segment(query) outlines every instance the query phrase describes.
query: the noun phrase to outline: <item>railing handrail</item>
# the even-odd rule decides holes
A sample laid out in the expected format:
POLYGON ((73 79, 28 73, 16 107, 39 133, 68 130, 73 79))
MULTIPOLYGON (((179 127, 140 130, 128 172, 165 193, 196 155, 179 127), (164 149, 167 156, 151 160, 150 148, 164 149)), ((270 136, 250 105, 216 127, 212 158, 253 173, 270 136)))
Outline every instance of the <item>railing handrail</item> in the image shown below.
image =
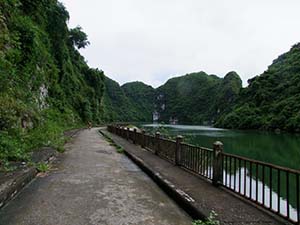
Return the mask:
POLYGON ((195 148, 199 148, 206 151, 212 151, 214 150, 206 147, 194 145, 189 143, 183 142, 182 145, 184 145, 195 148))
POLYGON ((212 180, 212 184, 216 186, 220 185, 236 193, 274 213, 295 224, 299 224, 300 220, 300 170, 293 169, 241 156, 223 152, 223 144, 220 142, 215 142, 212 149, 183 142, 183 136, 178 136, 175 141, 166 137, 162 137, 158 132, 154 135, 146 134, 145 131, 139 132, 135 128, 133 131, 117 125, 108 125, 108 130, 118 135, 130 140, 135 144, 139 144, 147 149, 151 150, 155 154, 167 160, 176 165, 183 167, 208 179, 212 180), (292 190, 294 193, 296 189, 296 217, 292 217, 290 213, 290 205, 291 199, 289 195, 292 190), (271 196, 274 189, 273 185, 277 185, 278 195, 277 200, 277 208, 272 205, 273 196, 271 196), (282 203, 285 208, 287 212, 281 211, 281 194, 286 195, 286 203, 282 203), (289 183, 292 178, 295 186, 295 190, 289 188, 289 183), (280 181, 283 173, 285 177, 285 183, 281 184, 280 181), (241 169, 249 166, 249 177, 246 173, 246 170, 241 169), (258 198, 258 191, 262 191, 262 197, 258 198), (238 172, 231 174, 232 169, 238 172), (269 188, 269 194, 266 190, 267 185, 269 188), (257 177, 260 172, 261 178, 257 177), (172 144, 170 148, 167 144, 172 144), (269 203, 266 202, 269 198, 269 203))
POLYGON ((272 169, 282 170, 286 172, 294 173, 295 174, 299 174, 300 176, 300 171, 293 169, 277 165, 274 164, 261 161, 249 158, 237 155, 223 152, 222 155, 231 157, 236 158, 241 160, 255 163, 259 164, 263 166, 270 167, 274 168, 272 169))
MULTIPOLYGON (((223 155, 235 158, 242 160, 260 164, 264 166, 271 167, 275 169, 277 169, 300 175, 300 170, 293 169, 291 168, 285 167, 270 163, 261 161, 259 160, 249 158, 244 156, 236 155, 235 154, 222 152, 222 156, 223 155)), ((189 143, 183 142, 182 145, 186 145, 186 146, 198 148, 208 151, 212 151, 214 150, 206 147, 194 145, 189 143)), ((158 138, 166 141, 170 141, 176 143, 174 140, 159 136, 161 137, 158 138)), ((143 135, 155 138, 155 136, 150 134, 145 134, 143 135)), ((128 131, 133 133, 133 131, 130 130, 128 131)), ((119 127, 117 128, 121 129, 123 128, 119 127)))
POLYGON ((160 137, 160 140, 166 141, 174 143, 176 143, 176 141, 174 141, 174 140, 163 137, 160 137))

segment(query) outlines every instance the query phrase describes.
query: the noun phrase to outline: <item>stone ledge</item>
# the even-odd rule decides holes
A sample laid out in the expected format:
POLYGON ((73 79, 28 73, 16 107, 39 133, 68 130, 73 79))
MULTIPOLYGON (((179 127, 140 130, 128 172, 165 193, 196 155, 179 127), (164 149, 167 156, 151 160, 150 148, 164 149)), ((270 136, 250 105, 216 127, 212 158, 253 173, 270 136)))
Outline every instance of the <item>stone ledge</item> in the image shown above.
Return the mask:
MULTIPOLYGON (((29 183, 35 178, 38 172, 35 167, 31 166, 29 167, 25 165, 19 164, 18 169, 12 172, 0 172, 0 209, 3 207, 12 199, 29 183)), ((51 161, 59 154, 55 149, 48 147, 44 147, 33 152, 31 157, 32 157, 32 163, 47 162, 51 161)), ((75 130, 71 130, 64 133, 64 135, 71 138, 77 134, 81 129, 77 129, 75 130)))

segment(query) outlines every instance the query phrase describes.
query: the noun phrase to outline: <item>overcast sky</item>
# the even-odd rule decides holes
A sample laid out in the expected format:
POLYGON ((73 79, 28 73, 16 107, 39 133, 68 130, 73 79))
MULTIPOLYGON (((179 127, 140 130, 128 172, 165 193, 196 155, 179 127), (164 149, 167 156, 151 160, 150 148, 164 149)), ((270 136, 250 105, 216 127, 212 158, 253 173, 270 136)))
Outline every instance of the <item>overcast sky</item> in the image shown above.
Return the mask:
POLYGON ((139 80, 156 87, 164 83, 168 78, 192 72, 202 71, 222 77, 228 72, 234 70, 242 77, 245 86, 248 79, 263 72, 277 56, 289 50, 292 45, 300 41, 300 0, 150 0, 62 0, 70 14, 69 28, 80 25, 87 34, 91 45, 81 51, 90 66, 101 69, 111 78, 122 84, 131 81, 139 80))

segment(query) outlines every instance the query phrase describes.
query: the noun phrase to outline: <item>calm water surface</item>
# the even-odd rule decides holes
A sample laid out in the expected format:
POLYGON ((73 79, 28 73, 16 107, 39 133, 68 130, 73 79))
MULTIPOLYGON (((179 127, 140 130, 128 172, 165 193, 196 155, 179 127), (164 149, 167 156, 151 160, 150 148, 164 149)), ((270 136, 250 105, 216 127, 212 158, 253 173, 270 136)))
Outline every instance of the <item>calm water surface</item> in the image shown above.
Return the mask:
MULTIPOLYGON (((283 133, 279 134, 270 132, 252 131, 241 131, 215 128, 205 126, 173 125, 145 124, 144 123, 143 128, 152 133, 157 131, 168 134, 170 136, 183 135, 185 142, 199 146, 211 148, 215 141, 219 141, 223 142, 225 152, 242 156, 261 161, 266 162, 293 169, 300 170, 300 135, 283 133)), ((284 214, 286 214, 287 203, 286 202, 286 191, 282 191, 286 188, 285 178, 281 177, 281 185, 282 193, 278 197, 276 179, 274 182, 270 198, 270 188, 266 185, 264 196, 266 204, 270 204, 270 199, 272 200, 272 208, 276 210, 278 209, 277 202, 278 198, 280 199, 280 211, 284 214)), ((290 194, 290 206, 289 204, 291 218, 296 219, 297 215, 296 206, 296 187, 290 194)), ((249 168, 245 168, 241 167, 229 174, 224 173, 223 178, 238 175, 239 170, 243 171, 246 170, 249 175, 249 168)), ((262 202, 263 190, 262 188, 261 177, 258 177, 258 200, 262 202)), ((247 175, 246 182, 247 187, 251 182, 253 187, 255 185, 256 179, 251 179, 247 175)), ((243 190, 244 184, 244 178, 242 175, 241 180, 241 187, 243 190)), ((294 179, 290 179, 291 186, 295 186, 294 179)), ((254 188, 251 193, 253 197, 256 195, 256 191, 254 188)), ((246 190, 246 196, 250 195, 249 190, 246 190)), ((240 184, 238 180, 236 185, 240 184)), ((240 188, 236 186, 236 190, 240 188)), ((264 178, 268 180, 268 177, 264 178)))
POLYGON ((184 136, 185 142, 200 146, 211 148, 215 141, 219 141, 223 142, 225 152, 247 157, 253 159, 271 163, 282 166, 295 169, 300 170, 300 135, 288 134, 285 133, 279 134, 269 132, 251 131, 240 131, 216 128, 204 126, 176 125, 145 124, 143 125, 146 130, 153 131, 159 129, 157 128, 163 126, 166 131, 171 135, 180 135, 184 136))

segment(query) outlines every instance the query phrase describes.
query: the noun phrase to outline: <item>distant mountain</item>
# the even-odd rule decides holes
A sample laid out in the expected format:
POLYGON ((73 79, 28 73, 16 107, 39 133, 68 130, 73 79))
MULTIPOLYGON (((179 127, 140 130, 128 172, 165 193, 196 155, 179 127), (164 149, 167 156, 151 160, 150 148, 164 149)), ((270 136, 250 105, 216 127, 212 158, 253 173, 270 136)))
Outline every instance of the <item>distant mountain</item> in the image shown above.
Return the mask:
POLYGON ((297 44, 292 47, 290 51, 280 56, 275 60, 273 62, 264 73, 249 80, 248 79, 249 87, 242 89, 238 100, 232 111, 223 116, 216 124, 218 126, 230 128, 247 129, 277 129, 300 132, 300 44, 297 44))
POLYGON ((230 72, 223 78, 213 75, 209 75, 204 72, 192 73, 170 79, 163 85, 156 89, 141 82, 135 82, 124 84, 122 87, 105 84, 111 104, 115 107, 110 108, 108 115, 117 114, 111 120, 134 121, 152 121, 152 113, 156 113, 159 122, 168 122, 171 120, 178 120, 179 123, 200 124, 207 124, 227 128, 242 129, 285 130, 293 132, 300 132, 300 44, 295 44, 290 51, 278 57, 268 68, 264 73, 249 80, 248 79, 249 86, 242 89, 242 82, 239 76, 236 72, 230 72), (115 95, 121 95, 117 99, 115 95))
POLYGON ((140 113, 138 113, 139 120, 145 122, 151 122, 152 120, 152 114, 154 110, 155 89, 151 86, 145 84, 141 82, 130 82, 132 83, 127 83, 122 86, 121 87, 125 94, 131 101, 134 106, 135 110, 140 113))
POLYGON ((107 77, 105 77, 104 82, 104 93, 102 101, 102 116, 101 120, 104 121, 135 122, 152 122, 153 103, 154 95, 154 89, 150 86, 146 85, 141 82, 136 82, 128 83, 122 86, 121 87, 118 83, 107 77))
POLYGON ((104 103, 107 108, 105 115, 111 116, 110 118, 104 117, 103 120, 136 121, 151 122, 154 111, 157 113, 159 122, 169 122, 170 119, 176 119, 181 123, 204 124, 212 124, 222 115, 226 112, 229 112, 239 94, 242 84, 240 77, 234 72, 228 73, 224 78, 220 78, 214 75, 208 75, 203 72, 188 74, 183 76, 170 79, 163 85, 156 89, 141 82, 135 82, 127 83, 120 87, 117 83, 107 78, 105 82, 104 103))
POLYGON ((137 115, 137 113, 134 106, 130 100, 125 94, 118 83, 115 81, 107 77, 105 77, 104 82, 104 93, 102 101, 102 120, 105 121, 115 122, 118 121, 120 122, 123 121, 129 122, 127 121, 138 121, 139 119, 137 115))
POLYGON ((206 124, 213 124, 224 112, 228 112, 233 105, 242 87, 242 82, 239 76, 234 72, 228 73, 223 79, 218 77, 215 75, 209 75, 204 72, 197 73, 194 73, 183 76, 170 79, 163 85, 158 88, 155 102, 157 111, 162 121, 168 121, 171 119, 178 119, 179 123, 206 124))

